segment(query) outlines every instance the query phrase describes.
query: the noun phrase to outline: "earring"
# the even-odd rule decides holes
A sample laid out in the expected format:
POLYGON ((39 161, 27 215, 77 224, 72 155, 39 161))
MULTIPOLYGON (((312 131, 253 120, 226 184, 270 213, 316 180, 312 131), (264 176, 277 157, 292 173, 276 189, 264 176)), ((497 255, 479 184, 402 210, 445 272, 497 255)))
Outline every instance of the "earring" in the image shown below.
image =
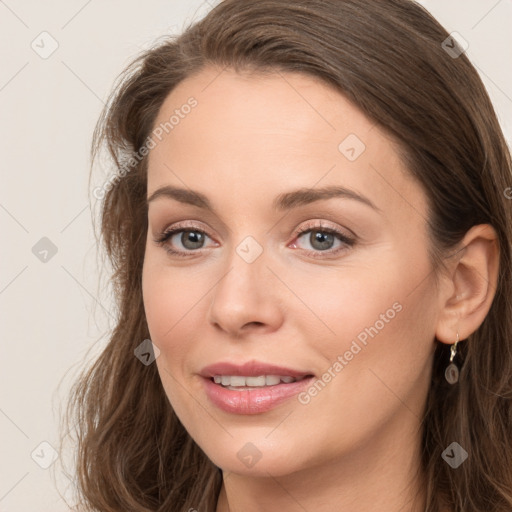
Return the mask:
POLYGON ((457 348, 457 344, 459 340, 459 334, 457 331, 457 337, 455 343, 451 347, 450 363, 445 371, 445 377, 448 382, 452 385, 459 381, 459 370, 457 366, 453 361, 456 354, 457 348))

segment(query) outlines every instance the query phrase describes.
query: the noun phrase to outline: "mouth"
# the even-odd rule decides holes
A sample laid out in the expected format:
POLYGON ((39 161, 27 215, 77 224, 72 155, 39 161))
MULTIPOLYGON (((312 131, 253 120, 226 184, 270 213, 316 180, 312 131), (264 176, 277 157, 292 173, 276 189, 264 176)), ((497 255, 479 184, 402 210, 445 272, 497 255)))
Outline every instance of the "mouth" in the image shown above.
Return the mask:
POLYGON ((241 415, 264 413, 282 404, 297 395, 311 384, 315 377, 312 372, 303 371, 252 361, 247 363, 236 365, 232 363, 218 363, 204 368, 200 374, 204 383, 204 391, 211 403, 227 413, 241 415))

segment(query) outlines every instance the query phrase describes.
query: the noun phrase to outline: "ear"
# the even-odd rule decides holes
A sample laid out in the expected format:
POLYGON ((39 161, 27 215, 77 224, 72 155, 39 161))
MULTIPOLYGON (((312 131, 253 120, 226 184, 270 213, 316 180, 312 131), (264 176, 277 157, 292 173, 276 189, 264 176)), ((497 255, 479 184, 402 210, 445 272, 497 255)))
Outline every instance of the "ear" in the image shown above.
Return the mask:
POLYGON ((461 340, 465 339, 479 328, 489 311, 496 291, 499 266, 499 245, 497 235, 493 227, 487 224, 472 226, 461 242, 461 249, 453 257, 454 261, 448 264, 449 271, 447 275, 442 277, 443 285, 440 289, 440 307, 436 330, 436 337, 440 342, 451 344, 455 343, 457 331, 461 340))

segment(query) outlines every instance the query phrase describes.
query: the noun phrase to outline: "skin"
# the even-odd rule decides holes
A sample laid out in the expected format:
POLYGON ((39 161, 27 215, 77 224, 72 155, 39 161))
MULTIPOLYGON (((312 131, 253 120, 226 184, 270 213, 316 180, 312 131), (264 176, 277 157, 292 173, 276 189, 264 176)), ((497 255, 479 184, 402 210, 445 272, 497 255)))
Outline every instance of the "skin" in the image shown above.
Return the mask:
POLYGON ((166 393, 182 424, 209 458, 223 470, 224 480, 216 511, 300 511, 348 510, 352 512, 421 511, 424 506, 424 483, 419 468, 420 429, 436 343, 454 343, 458 330, 461 341, 479 327, 489 309, 497 276, 498 252, 493 229, 478 225, 468 232, 456 255, 447 260, 448 270, 436 280, 428 254, 426 194, 401 163, 393 140, 335 90, 313 78, 298 73, 241 75, 229 69, 207 68, 176 86, 161 108, 155 126, 165 121, 193 95, 199 104, 149 152, 148 197, 161 186, 173 185, 201 192, 210 199, 216 214, 163 196, 149 203, 148 234, 143 272, 144 304, 152 341, 161 351, 156 363, 166 393), (220 361, 246 362, 254 359, 306 371, 320 377, 350 348, 353 341, 398 302, 402 309, 376 333, 308 404, 293 398, 266 413, 237 416, 220 410, 206 398, 199 373, 204 366, 220 361), (284 212, 271 210, 275 196, 300 188, 314 189, 330 185, 344 186, 368 198, 379 211, 357 201, 341 197, 322 200, 284 212), (207 234, 200 249, 185 247, 179 233, 166 246, 189 254, 183 258, 170 255, 154 238, 184 220, 207 234), (306 234, 295 236, 310 221, 321 233, 320 223, 356 238, 353 247, 333 238, 325 251, 306 234), (356 134, 367 148, 355 161, 348 160, 337 147, 350 134, 356 134), (254 238, 264 251, 250 264, 235 251, 248 235, 254 238), (236 455, 248 442, 256 446, 262 458, 249 468, 236 455), (343 247, 341 252, 329 256, 326 251, 343 247))

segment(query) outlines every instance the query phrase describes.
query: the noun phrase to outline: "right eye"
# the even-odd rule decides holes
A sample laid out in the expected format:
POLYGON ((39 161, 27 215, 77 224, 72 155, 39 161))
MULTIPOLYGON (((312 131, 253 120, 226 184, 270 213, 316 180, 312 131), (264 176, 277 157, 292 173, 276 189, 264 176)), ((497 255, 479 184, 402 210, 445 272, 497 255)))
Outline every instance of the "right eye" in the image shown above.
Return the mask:
POLYGON ((198 249, 202 249, 206 238, 210 238, 208 234, 204 231, 190 226, 176 226, 162 232, 154 241, 165 249, 171 255, 187 257, 192 253, 199 252, 198 249), (175 249, 178 244, 181 244, 181 248, 175 249))

